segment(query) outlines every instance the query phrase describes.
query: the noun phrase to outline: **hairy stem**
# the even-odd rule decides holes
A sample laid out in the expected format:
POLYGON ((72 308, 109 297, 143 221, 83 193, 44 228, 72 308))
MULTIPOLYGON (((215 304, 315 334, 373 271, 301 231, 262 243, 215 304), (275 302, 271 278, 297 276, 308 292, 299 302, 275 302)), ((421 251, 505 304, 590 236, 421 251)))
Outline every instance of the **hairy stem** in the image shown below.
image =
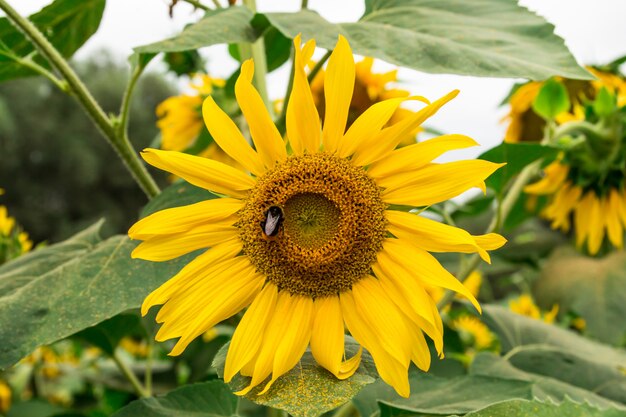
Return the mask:
POLYGON ((155 197, 159 192, 158 187, 150 175, 127 139, 118 136, 112 122, 99 105, 75 72, 57 50, 33 24, 26 18, 17 13, 5 0, 0 0, 0 9, 5 12, 10 22, 20 30, 39 52, 62 75, 68 86, 69 90, 86 112, 105 138, 121 158, 136 181, 148 197, 155 197))
MULTIPOLYGON (((255 42, 251 43, 247 51, 249 55, 246 55, 253 59, 255 69, 253 82, 263 101, 271 116, 274 114, 272 104, 269 99, 266 82, 267 70, 267 66, 265 48, 263 37, 259 37, 255 42)), ((250 9, 253 13, 257 13, 256 0, 243 0, 244 5, 250 9)), ((245 57, 242 53, 242 59, 245 57)), ((243 48, 244 52, 247 48, 243 48)))
POLYGON ((142 385, 136 376, 128 366, 125 362, 124 363, 117 353, 114 353, 112 357, 113 360, 119 369, 122 373, 127 379, 133 387, 136 393, 139 397, 146 398, 150 396, 146 389, 142 385))

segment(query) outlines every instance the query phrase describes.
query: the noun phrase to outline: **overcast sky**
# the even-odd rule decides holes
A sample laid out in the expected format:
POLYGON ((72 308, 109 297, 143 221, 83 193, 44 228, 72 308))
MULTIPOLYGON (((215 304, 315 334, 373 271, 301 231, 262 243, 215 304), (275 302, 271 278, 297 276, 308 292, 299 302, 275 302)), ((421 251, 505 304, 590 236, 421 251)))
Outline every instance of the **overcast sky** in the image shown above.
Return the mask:
MULTIPOLYGON (((502 141, 504 127, 499 121, 507 111, 497 106, 516 80, 426 74, 401 68, 399 75, 403 87, 413 93, 435 99, 455 88, 462 90, 459 97, 447 105, 429 121, 430 126, 448 133, 462 133, 472 136, 482 145, 480 149, 465 151, 463 155, 474 156, 502 141)), ((580 63, 587 64, 604 63, 626 54, 626 25, 622 22, 626 12, 626 0, 520 0, 521 4, 535 11, 556 26, 556 33, 565 39, 566 43, 580 63)), ((108 0, 103 20, 99 30, 77 54, 77 58, 83 58, 103 48, 111 49, 116 56, 125 57, 131 53, 132 47, 154 42, 178 33, 187 24, 201 18, 201 13, 182 1, 175 7, 173 20, 168 15, 168 0, 108 0)), ((363 12, 363 2, 354 0, 309 0, 309 7, 317 11, 328 20, 336 22, 357 20, 363 12)), ((223 45, 203 49, 203 53, 209 59, 209 70, 212 75, 226 77, 236 68, 236 63, 229 58, 223 45)), ((301 0, 257 0, 259 11, 296 11, 301 0)), ((270 95, 277 98, 283 95, 288 69, 283 67, 270 77, 270 95)), ((21 1, 10 1, 21 13, 28 14, 35 12, 49 2, 44 0, 21 1)), ((391 67, 379 61, 376 67, 382 70, 391 67)), ((449 155, 453 160, 460 155, 449 155)))

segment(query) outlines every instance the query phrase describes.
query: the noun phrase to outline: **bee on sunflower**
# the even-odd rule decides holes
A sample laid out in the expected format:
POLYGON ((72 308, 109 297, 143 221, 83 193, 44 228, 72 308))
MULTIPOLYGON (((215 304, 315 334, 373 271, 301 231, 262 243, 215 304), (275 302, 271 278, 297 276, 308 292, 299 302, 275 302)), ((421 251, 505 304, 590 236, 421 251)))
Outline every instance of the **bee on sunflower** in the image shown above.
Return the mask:
POLYGON ((145 299, 141 313, 161 304, 156 320, 163 323, 156 337, 160 341, 179 338, 170 354, 179 356, 190 342, 225 319, 248 307, 233 335, 225 362, 224 379, 228 382, 238 373, 250 377, 249 385, 236 394, 244 395, 264 382, 260 395, 268 391, 277 378, 294 368, 309 345, 316 362, 341 380, 350 377, 360 365, 361 351, 347 359, 344 350, 345 328, 372 355, 381 378, 406 398, 409 394, 408 369, 410 362, 427 371, 431 360, 426 334, 441 355, 443 346, 443 326, 435 301, 426 288, 433 286, 451 289, 468 298, 479 312, 481 308, 472 293, 443 267, 430 252, 476 253, 489 262, 489 252, 503 245, 506 239, 494 233, 474 237, 465 231, 404 210, 399 207, 425 207, 452 198, 475 186, 484 189, 484 180, 502 165, 482 160, 435 163, 433 159, 450 150, 476 146, 476 142, 465 135, 445 135, 397 149, 398 143, 459 93, 455 90, 432 103, 421 97, 398 97, 380 101, 363 112, 346 130, 355 81, 355 62, 348 42, 341 36, 329 59, 324 78, 325 114, 321 121, 305 71, 316 46, 312 39, 302 46, 300 35, 295 38, 294 80, 286 112, 287 144, 283 139, 253 85, 254 62, 245 60, 235 87, 236 98, 250 129, 252 147, 229 116, 209 96, 201 107, 207 127, 217 144, 244 168, 240 170, 214 160, 172 151, 147 149, 141 154, 147 162, 217 194, 218 198, 157 212, 137 222, 129 231, 130 238, 142 240, 131 256, 152 261, 164 261, 201 249, 206 250, 145 299), (425 107, 394 125, 386 125, 399 106, 406 100, 420 100, 425 107))

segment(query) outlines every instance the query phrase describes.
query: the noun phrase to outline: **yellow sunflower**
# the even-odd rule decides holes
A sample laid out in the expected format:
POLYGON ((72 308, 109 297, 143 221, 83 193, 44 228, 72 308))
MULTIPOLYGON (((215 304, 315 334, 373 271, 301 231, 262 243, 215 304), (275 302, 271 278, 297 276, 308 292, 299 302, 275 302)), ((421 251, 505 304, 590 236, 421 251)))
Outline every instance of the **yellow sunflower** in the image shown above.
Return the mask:
MULTIPOLYGON (((410 93, 408 91, 391 87, 389 84, 397 81, 397 70, 380 73, 376 73, 371 70, 375 59, 366 56, 362 61, 355 64, 354 90, 349 107, 346 128, 347 130, 357 118, 373 105, 379 102, 393 98, 409 97, 410 93)), ((324 94, 325 72, 320 70, 311 83, 311 89, 315 105, 322 120, 325 116, 326 108, 324 94)), ((392 125, 415 113, 410 110, 398 107, 388 121, 387 126, 392 125)), ((418 126, 414 131, 410 132, 400 141, 399 146, 404 146, 415 143, 415 136, 422 129, 418 126)))
POLYGON ((559 310, 558 304, 553 305, 550 311, 541 311, 539 307, 535 303, 532 297, 528 294, 522 294, 516 298, 509 301, 509 309, 515 313, 543 321, 547 323, 553 323, 555 320, 559 310))
MULTIPOLYGON (((509 100, 510 108, 509 114, 502 119, 509 122, 505 135, 504 142, 511 143, 534 141, 541 141, 544 135, 545 121, 533 111, 532 104, 541 89, 543 82, 531 81, 519 87, 511 96, 509 100)), ((617 97, 618 107, 626 106, 626 81, 623 77, 590 67, 586 69, 598 78, 596 80, 586 81, 556 77, 566 88, 572 105, 569 111, 557 116, 556 121, 560 124, 570 121, 584 119, 584 110, 582 104, 587 100, 593 100, 602 88, 606 88, 617 97)))
MULTIPOLYGON (((626 194, 622 187, 617 184, 605 187, 603 194, 598 192, 598 183, 592 182, 591 186, 585 187, 580 186, 571 178, 573 169, 560 161, 555 161, 544 169, 544 177, 536 183, 526 186, 524 191, 529 194, 549 196, 549 201, 541 213, 542 217, 551 221, 551 227, 566 232, 570 231, 572 217, 574 222, 577 248, 582 248, 586 241, 588 251, 592 256, 598 253, 606 235, 613 246, 620 249, 623 247, 623 236, 626 225, 626 194)), ((615 171, 612 176, 613 181, 618 177, 623 180, 625 173, 615 171)))
POLYGON ((470 337, 472 345, 478 350, 484 350, 489 348, 493 345, 495 338, 493 334, 485 324, 478 319, 479 318, 466 314, 455 319, 452 323, 452 328, 470 337))
POLYGON ((434 164, 432 160, 446 151, 477 145, 472 139, 461 135, 446 135, 396 150, 398 142, 458 94, 457 90, 430 104, 423 98, 393 98, 373 105, 345 130, 354 85, 355 65, 349 43, 341 36, 329 60, 324 83, 326 113, 322 125, 304 69, 316 46, 312 39, 302 47, 299 35, 295 39, 295 74, 286 119, 288 148, 251 83, 255 66, 251 60, 244 62, 235 88, 236 98, 247 121, 254 149, 231 120, 209 96, 203 104, 203 115, 209 131, 221 148, 244 167, 245 171, 212 160, 177 152, 147 149, 141 154, 147 162, 223 197, 158 212, 137 222, 129 231, 130 238, 142 240, 131 256, 153 261, 165 261, 199 249, 208 249, 145 299, 141 313, 162 304, 156 320, 162 324, 156 340, 179 339, 170 353, 178 356, 190 342, 220 322, 249 306, 235 331, 226 358, 224 380, 229 381, 238 373, 251 377, 249 385, 237 394, 243 395, 266 380, 262 393, 297 364, 309 345, 316 361, 338 378, 349 378, 360 365, 360 352, 351 358, 344 358, 344 325, 358 342, 371 353, 380 376, 402 396, 409 396, 408 368, 411 361, 427 371, 431 360, 424 333, 432 339, 437 350, 442 352, 442 323, 434 301, 425 289, 428 284, 448 288, 465 295, 479 309, 476 298, 428 252, 476 252, 489 261, 487 250, 497 249, 506 241, 497 234, 473 236, 465 231, 393 207, 407 206, 424 207, 453 197, 472 187, 484 187, 484 180, 501 165, 479 160, 434 164), (399 105, 407 99, 417 99, 427 103, 421 111, 390 127, 384 127, 399 105))

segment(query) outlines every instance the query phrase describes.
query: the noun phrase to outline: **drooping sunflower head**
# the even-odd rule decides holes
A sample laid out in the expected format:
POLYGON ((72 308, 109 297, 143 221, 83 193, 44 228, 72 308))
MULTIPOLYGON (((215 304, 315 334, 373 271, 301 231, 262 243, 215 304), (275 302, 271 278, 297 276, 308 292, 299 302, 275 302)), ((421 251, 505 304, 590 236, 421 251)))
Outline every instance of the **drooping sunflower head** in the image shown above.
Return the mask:
MULTIPOLYGON (((502 119, 508 123, 504 141, 509 143, 526 142, 538 142, 543 139, 546 121, 533 111, 532 105, 544 83, 536 81, 530 81, 516 88, 508 100, 510 107, 509 114, 502 119)), ((564 85, 567 91, 571 105, 569 110, 557 116, 556 121, 559 124, 574 120, 581 120, 585 118, 584 104, 595 99, 600 91, 605 88, 617 96, 617 100, 620 107, 626 104, 626 80, 621 76, 593 68, 587 67, 588 71, 595 75, 598 79, 588 81, 557 77, 558 81, 564 85)))
POLYGON ((445 135, 396 150, 400 141, 457 94, 456 90, 431 103, 422 97, 397 97, 381 101, 368 108, 346 129, 354 89, 355 65, 348 42, 341 36, 328 62, 324 78, 325 114, 320 118, 304 69, 316 46, 312 40, 301 46, 300 36, 295 38, 294 80, 286 113, 287 145, 252 84, 254 65, 251 60, 244 62, 234 91, 249 128, 252 144, 210 96, 203 102, 203 115, 209 132, 224 152, 243 166, 241 170, 213 160, 176 152, 147 149, 142 154, 147 162, 223 197, 158 212, 137 222, 129 231, 130 238, 143 240, 132 253, 134 257, 160 262, 200 249, 206 250, 145 299, 142 309, 144 315, 151 306, 162 305, 156 319, 162 324, 156 340, 179 338, 171 354, 179 355, 192 340, 227 318, 248 307, 234 333, 226 360, 224 377, 227 382, 238 373, 251 377, 249 386, 238 393, 245 394, 264 381, 263 394, 275 380, 295 366, 309 345, 317 363, 342 380, 351 376, 359 366, 361 353, 346 359, 344 348, 345 329, 372 354, 381 378, 406 397, 409 393, 407 368, 411 362, 426 371, 431 359, 425 335, 432 339, 438 352, 443 352, 443 327, 435 302, 426 289, 434 285, 461 293, 479 308, 475 297, 428 252, 478 253, 488 262, 488 250, 498 249, 505 241, 497 234, 473 236, 463 230, 394 207, 425 207, 453 197, 472 187, 484 187, 484 180, 501 165, 479 160, 444 163, 433 162, 442 152, 477 145, 464 135, 445 135), (419 100, 424 108, 390 127, 387 123, 403 101, 419 100))

